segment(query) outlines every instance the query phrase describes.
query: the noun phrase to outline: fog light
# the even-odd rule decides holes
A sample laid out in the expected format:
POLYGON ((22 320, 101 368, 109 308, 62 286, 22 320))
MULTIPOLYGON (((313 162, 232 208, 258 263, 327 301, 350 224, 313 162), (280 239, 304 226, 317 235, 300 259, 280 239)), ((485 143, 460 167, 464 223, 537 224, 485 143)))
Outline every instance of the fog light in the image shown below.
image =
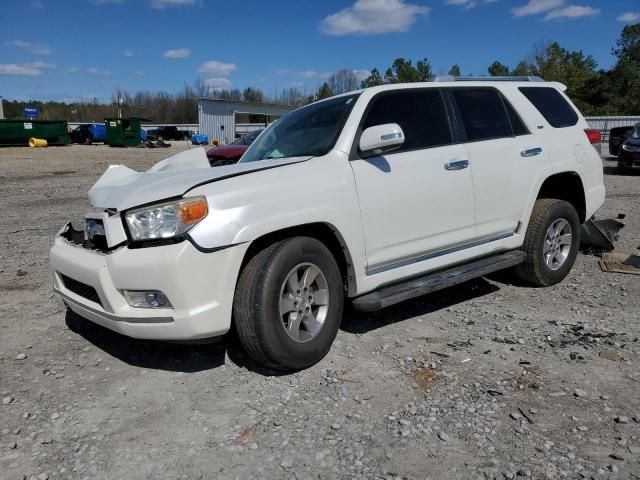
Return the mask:
POLYGON ((164 293, 156 290, 146 291, 134 291, 124 290, 123 293, 129 305, 138 308, 173 308, 169 300, 164 293))

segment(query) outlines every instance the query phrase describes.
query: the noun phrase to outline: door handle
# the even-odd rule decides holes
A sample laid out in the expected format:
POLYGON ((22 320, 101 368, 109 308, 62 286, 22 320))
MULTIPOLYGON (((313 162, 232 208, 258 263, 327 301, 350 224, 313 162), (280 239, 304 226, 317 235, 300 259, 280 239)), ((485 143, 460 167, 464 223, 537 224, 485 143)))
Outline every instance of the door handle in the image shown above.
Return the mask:
POLYGON ((469 160, 453 160, 455 161, 450 161, 445 164, 444 168, 449 171, 460 170, 464 169, 468 167, 470 163, 469 160))
POLYGON ((521 156, 526 158, 527 157, 531 157, 535 156, 540 155, 543 151, 541 147, 535 147, 531 148, 525 149, 521 151, 521 156))

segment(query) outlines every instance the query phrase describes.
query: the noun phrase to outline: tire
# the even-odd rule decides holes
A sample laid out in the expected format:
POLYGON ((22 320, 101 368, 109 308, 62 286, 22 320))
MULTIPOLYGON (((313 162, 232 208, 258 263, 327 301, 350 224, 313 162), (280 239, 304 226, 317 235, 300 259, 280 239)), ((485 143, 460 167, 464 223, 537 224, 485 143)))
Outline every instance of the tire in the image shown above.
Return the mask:
POLYGON ((551 199, 538 199, 534 206, 524 240, 523 249, 527 255, 526 261, 515 268, 515 272, 519 278, 535 286, 544 287, 556 284, 563 280, 569 273, 575 261, 580 243, 580 223, 578 215, 573 205, 563 200, 551 199), (549 235, 550 240, 545 255, 545 241, 549 235), (567 233, 571 233, 570 237, 566 237, 567 233))
POLYGON ((93 142, 93 140, 91 136, 90 135, 85 138, 84 143, 86 145, 91 145, 93 142))
POLYGON ((626 175, 629 173, 629 169, 623 165, 620 161, 618 161, 617 168, 617 173, 620 175, 626 175))
POLYGON ((299 370, 315 364, 327 354, 339 329, 343 311, 344 294, 341 274, 335 259, 324 244, 310 237, 295 237, 274 243, 255 254, 245 266, 240 275, 234 297, 233 314, 236 331, 243 347, 252 358, 264 366, 284 370, 299 370), (303 282, 309 267, 316 267, 319 271, 312 282, 303 282), (292 289, 288 280, 293 278, 299 279, 298 290, 292 289), (309 315, 315 315, 315 323, 309 315), (305 286, 310 290, 305 294, 305 286))

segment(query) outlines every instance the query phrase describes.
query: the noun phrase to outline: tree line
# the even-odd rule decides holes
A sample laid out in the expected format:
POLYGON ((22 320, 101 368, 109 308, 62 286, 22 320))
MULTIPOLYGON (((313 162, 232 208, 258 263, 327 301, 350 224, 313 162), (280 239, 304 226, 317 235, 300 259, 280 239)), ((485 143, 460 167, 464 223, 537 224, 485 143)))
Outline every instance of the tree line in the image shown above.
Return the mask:
MULTIPOLYGON (((616 63, 608 70, 598 68, 596 60, 582 51, 569 51, 556 42, 536 45, 533 51, 512 68, 496 60, 480 75, 499 76, 541 76, 544 80, 561 82, 567 86, 567 93, 584 115, 640 115, 640 24, 625 26, 611 53, 616 57, 616 63)), ((399 58, 382 74, 374 67, 369 77, 362 81, 361 88, 391 83, 424 81, 433 75, 431 65, 426 58, 418 61, 414 66, 410 60, 399 58)), ((456 64, 449 69, 448 75, 461 76, 461 67, 456 64)))
MULTIPOLYGON (((39 107, 40 119, 53 119, 77 122, 102 122, 104 118, 117 116, 119 110, 126 116, 135 116, 157 123, 197 123, 197 99, 208 98, 301 106, 322 99, 357 89, 392 83, 421 82, 429 80, 434 74, 430 61, 426 57, 415 62, 398 57, 384 72, 373 67, 368 77, 360 81, 353 70, 342 69, 329 76, 317 91, 304 92, 294 87, 282 89, 279 93, 267 94, 258 88, 211 90, 201 79, 192 86, 187 84, 177 93, 142 91, 130 93, 118 88, 108 104, 95 100, 79 102, 3 101, 5 118, 22 119, 22 109, 26 104, 39 107)), ((508 66, 496 59, 481 75, 494 76, 539 76, 548 81, 557 81, 567 85, 567 93, 585 115, 640 115, 640 24, 626 25, 611 52, 617 60, 609 70, 599 69, 595 59, 581 50, 573 51, 564 48, 557 42, 536 45, 531 53, 514 66, 508 66)), ((455 63, 448 71, 449 75, 461 76, 461 66, 455 63)))

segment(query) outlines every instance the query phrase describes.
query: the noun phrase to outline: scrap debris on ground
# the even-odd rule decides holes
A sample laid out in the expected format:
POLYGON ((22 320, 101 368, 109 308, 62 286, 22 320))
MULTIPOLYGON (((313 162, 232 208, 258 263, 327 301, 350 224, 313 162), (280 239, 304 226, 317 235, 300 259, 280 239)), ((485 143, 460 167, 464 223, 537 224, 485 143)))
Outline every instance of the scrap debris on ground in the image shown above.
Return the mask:
MULTIPOLYGON (((79 223, 90 207, 85 193, 109 164, 123 164, 140 171, 186 146, 175 145, 166 149, 119 149, 77 146, 44 149, 0 148, 0 226, 0 479, 211 479, 487 479, 640 479, 640 283, 637 276, 602 273, 595 257, 579 254, 574 270, 562 284, 540 290, 516 284, 507 273, 479 279, 366 316, 347 310, 333 350, 321 363, 305 371, 286 375, 256 367, 243 353, 231 336, 213 345, 175 345, 129 339, 67 314, 52 295, 47 254, 55 232, 69 220, 79 223)), ((640 176, 605 175, 608 199, 598 215, 609 219, 626 212, 625 227, 615 249, 635 253, 640 242, 640 176)))

